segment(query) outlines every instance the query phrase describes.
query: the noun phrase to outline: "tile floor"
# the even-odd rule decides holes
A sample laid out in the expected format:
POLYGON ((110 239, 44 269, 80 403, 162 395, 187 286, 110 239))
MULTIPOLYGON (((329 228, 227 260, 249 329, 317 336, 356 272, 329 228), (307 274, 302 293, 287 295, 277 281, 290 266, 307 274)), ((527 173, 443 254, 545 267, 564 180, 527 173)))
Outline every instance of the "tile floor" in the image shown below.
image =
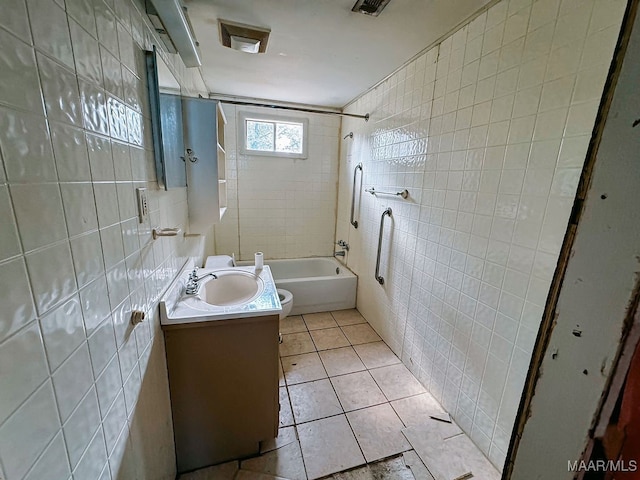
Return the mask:
POLYGON ((312 480, 322 478, 338 480, 372 480, 376 479, 423 480, 431 478, 401 430, 420 424, 431 414, 444 411, 355 309, 287 317, 280 326, 283 341, 280 346, 281 367, 280 376, 280 429, 278 438, 263 444, 261 456, 238 462, 232 462, 183 475, 180 480, 312 480))

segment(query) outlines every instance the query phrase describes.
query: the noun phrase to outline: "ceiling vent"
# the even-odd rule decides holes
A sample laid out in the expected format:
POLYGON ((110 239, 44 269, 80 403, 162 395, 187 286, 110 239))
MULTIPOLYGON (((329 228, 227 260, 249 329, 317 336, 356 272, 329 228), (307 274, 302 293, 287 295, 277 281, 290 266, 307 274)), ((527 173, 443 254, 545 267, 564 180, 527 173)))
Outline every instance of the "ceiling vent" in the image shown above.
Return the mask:
POLYGON ((266 52, 267 44, 270 33, 270 29, 263 28, 232 22, 225 20, 219 19, 219 24, 220 40, 222 45, 242 52, 255 54, 266 52))
POLYGON ((390 0, 358 0, 353 7, 351 11, 355 12, 377 17, 380 13, 386 6, 390 0))

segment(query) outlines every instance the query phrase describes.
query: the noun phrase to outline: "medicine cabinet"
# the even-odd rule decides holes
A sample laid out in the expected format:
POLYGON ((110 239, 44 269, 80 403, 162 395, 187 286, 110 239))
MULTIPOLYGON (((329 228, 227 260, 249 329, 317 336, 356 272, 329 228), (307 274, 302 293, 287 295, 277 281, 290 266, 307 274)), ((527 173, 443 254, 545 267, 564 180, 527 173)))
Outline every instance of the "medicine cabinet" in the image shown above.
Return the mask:
POLYGON ((158 184, 164 190, 187 187, 189 219, 189 234, 206 233, 213 224, 221 221, 227 206, 226 171, 226 155, 224 147, 224 132, 226 119, 221 105, 218 101, 181 95, 180 85, 155 49, 146 53, 147 74, 155 164, 158 184))

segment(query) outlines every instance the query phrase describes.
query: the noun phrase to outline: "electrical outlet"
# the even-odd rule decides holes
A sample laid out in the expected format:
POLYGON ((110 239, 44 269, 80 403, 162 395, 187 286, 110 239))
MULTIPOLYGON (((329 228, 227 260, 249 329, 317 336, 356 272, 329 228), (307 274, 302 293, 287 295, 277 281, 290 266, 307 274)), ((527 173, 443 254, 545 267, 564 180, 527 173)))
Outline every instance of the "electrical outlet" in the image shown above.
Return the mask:
POLYGON ((137 203, 138 209, 139 219, 139 223, 144 223, 149 213, 148 203, 147 198, 147 188, 136 188, 137 203))

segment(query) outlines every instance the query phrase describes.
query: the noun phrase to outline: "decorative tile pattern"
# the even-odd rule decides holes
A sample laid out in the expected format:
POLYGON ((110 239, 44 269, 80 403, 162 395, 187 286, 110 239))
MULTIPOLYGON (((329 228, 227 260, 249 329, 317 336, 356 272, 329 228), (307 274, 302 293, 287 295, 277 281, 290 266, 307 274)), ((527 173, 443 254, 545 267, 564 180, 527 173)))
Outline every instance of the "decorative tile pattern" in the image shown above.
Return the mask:
MULTIPOLYGON (((33 480, 44 478, 98 478, 125 477, 174 478, 175 466, 165 364, 156 303, 190 252, 190 247, 175 239, 145 249, 152 223, 137 224, 133 188, 147 187, 152 222, 184 228, 188 221, 185 189, 165 192, 157 187, 150 136, 144 62, 138 62, 144 49, 163 48, 139 3, 128 0, 6 0, 0 20, 0 289, 2 293, 2 320, 0 324, 0 355, 2 367, 12 365, 10 371, 0 372, 5 382, 0 397, 0 477, 33 480), (117 139, 129 155, 128 170, 115 172, 112 145, 117 139), (146 311, 148 321, 132 330, 129 323, 132 306, 146 311), (115 95, 118 114, 109 116, 107 100, 115 95), (136 414, 138 402, 150 416, 136 414), (127 82, 126 96, 123 84, 123 71, 127 82)), ((167 58, 182 87, 194 95, 193 86, 201 83, 200 73, 186 70, 178 55, 167 58)))

